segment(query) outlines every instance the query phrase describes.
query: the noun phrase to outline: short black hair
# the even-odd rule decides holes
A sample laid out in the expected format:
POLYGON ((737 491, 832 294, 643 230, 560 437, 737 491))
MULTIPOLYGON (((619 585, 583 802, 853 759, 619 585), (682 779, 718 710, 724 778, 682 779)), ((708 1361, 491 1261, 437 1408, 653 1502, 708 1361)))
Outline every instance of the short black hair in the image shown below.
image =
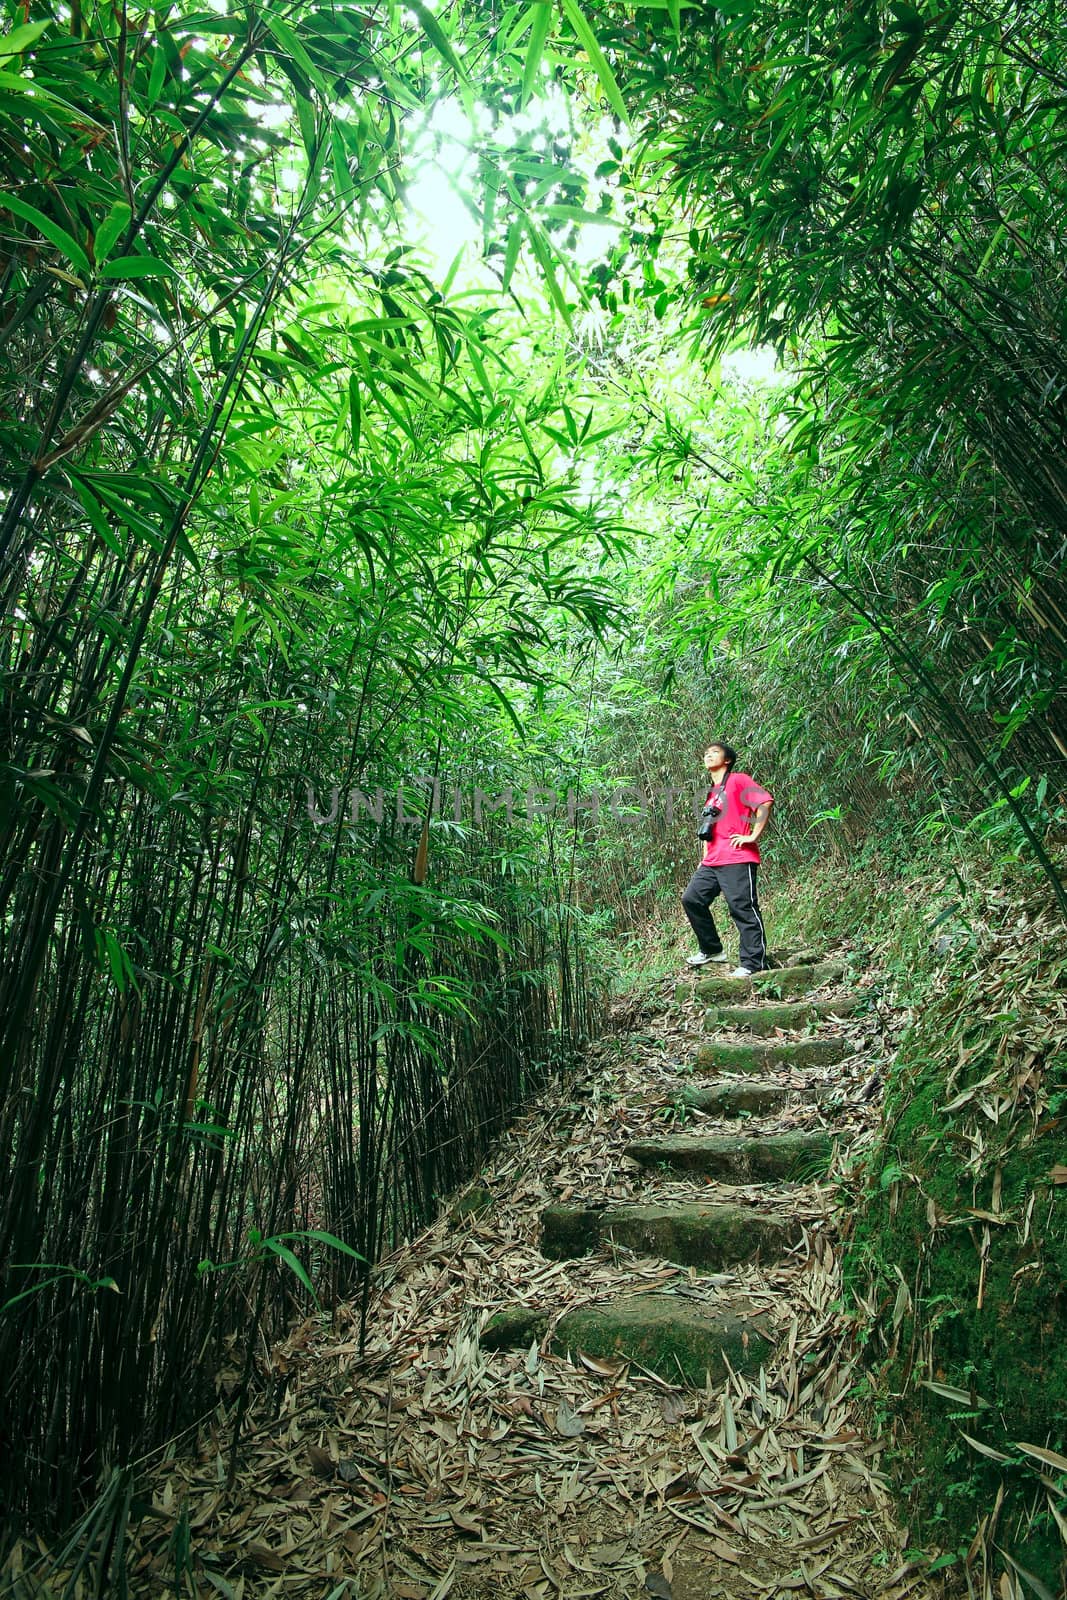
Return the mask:
POLYGON ((708 742, 707 749, 714 747, 720 748, 723 752, 728 769, 732 771, 737 761, 737 752, 733 747, 724 741, 719 739, 713 739, 708 742))

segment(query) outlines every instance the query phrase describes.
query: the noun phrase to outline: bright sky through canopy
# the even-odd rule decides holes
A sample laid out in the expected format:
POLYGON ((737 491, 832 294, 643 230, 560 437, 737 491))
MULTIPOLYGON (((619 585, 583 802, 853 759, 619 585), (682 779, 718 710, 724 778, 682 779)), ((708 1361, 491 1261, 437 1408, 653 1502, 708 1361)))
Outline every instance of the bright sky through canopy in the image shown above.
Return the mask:
MULTIPOLYGON (((483 104, 467 109, 452 96, 440 99, 413 143, 413 165, 416 175, 406 188, 413 237, 444 276, 461 250, 466 252, 459 279, 470 286, 496 287, 497 279, 480 260, 482 233, 473 198, 480 193, 478 166, 481 152, 491 156, 527 140, 532 153, 548 157, 554 141, 576 144, 573 110, 556 85, 547 85, 545 94, 532 99, 524 109, 511 116, 494 118, 483 104)), ((569 258, 581 268, 601 258, 618 237, 618 225, 606 217, 604 225, 579 224, 569 258)), ((596 199, 603 186, 593 178, 593 170, 606 153, 606 139, 613 126, 607 118, 601 126, 585 132, 582 142, 589 148, 572 151, 570 162, 590 183, 590 199, 596 199)), ((508 200, 502 192, 497 201, 503 213, 508 200)))

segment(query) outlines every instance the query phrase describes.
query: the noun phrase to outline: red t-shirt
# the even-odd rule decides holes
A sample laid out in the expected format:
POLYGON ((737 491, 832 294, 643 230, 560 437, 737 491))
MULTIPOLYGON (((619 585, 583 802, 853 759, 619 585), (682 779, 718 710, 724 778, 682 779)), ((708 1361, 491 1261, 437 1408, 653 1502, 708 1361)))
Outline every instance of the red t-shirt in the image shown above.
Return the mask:
MULTIPOLYGON (((731 834, 749 834, 756 807, 771 801, 773 797, 748 774, 730 771, 725 781, 725 793, 721 800, 722 812, 716 823, 713 837, 707 841, 701 866, 726 866, 760 862, 760 852, 756 845, 736 847, 730 843, 731 834)), ((709 797, 715 791, 709 789, 709 797)))

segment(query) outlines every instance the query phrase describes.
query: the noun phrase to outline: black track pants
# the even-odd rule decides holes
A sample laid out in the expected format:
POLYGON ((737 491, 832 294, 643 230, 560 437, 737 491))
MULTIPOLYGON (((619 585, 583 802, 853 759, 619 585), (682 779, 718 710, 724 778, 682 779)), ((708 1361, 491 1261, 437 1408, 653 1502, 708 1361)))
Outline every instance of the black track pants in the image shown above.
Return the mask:
POLYGON ((698 867, 682 895, 682 905, 692 926, 700 948, 707 955, 721 953, 722 943, 710 911, 710 903, 722 893, 740 937, 740 965, 755 971, 764 970, 768 964, 764 928, 758 905, 756 864, 744 863, 734 866, 698 867))

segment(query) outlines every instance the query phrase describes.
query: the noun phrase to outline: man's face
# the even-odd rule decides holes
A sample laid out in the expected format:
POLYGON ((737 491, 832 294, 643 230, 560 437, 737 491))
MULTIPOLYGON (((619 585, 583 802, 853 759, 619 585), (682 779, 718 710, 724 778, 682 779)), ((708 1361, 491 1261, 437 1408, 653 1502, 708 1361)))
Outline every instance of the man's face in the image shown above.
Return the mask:
POLYGON ((710 745, 704 753, 704 766, 710 771, 726 765, 725 753, 720 745, 710 745))

